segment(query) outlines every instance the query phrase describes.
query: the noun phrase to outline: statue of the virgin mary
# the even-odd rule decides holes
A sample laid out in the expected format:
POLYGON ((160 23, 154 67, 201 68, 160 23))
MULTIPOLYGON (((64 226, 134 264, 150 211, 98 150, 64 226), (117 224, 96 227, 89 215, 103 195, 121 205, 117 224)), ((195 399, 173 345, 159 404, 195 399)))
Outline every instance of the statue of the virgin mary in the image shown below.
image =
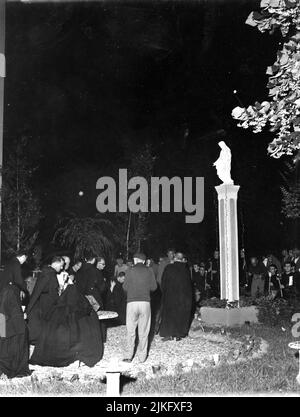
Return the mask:
POLYGON ((219 157, 214 163, 213 166, 215 166, 217 171, 217 174, 221 181, 225 184, 233 184, 233 181, 231 177, 231 152, 230 148, 226 145, 224 141, 221 141, 217 144, 220 146, 221 150, 219 157))

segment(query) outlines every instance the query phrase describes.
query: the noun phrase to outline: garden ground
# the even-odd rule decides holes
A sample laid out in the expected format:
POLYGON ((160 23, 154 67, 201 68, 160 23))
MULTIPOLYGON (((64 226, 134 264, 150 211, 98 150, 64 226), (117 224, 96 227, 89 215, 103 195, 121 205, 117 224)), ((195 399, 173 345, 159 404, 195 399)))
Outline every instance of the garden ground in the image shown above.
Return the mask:
MULTIPOLYGON (((293 350, 288 347, 288 343, 295 340, 292 335, 290 326, 285 327, 269 327, 265 325, 255 325, 229 329, 203 327, 194 321, 188 338, 178 342, 162 342, 157 335, 152 342, 149 357, 145 364, 131 363, 124 371, 121 380, 122 396, 162 396, 166 395, 179 396, 224 395, 258 395, 262 394, 277 395, 300 395, 300 387, 297 383, 298 361, 293 350)), ((38 396, 42 395, 51 396, 90 396, 104 396, 106 392, 105 368, 120 365, 126 341, 126 331, 124 326, 108 328, 108 333, 103 360, 93 368, 82 366, 77 362, 65 368, 52 368, 32 366, 33 372, 30 377, 12 379, 0 378, 0 396, 38 396)))

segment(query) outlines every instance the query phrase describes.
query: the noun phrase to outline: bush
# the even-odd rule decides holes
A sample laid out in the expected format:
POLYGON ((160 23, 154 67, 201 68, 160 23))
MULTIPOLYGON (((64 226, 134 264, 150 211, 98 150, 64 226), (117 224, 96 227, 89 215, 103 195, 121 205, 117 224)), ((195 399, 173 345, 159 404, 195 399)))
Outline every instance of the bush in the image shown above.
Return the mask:
POLYGON ((272 300, 267 297, 262 297, 256 300, 256 304, 258 308, 258 321, 268 326, 274 326, 286 324, 291 322, 291 318, 293 314, 300 311, 300 301, 295 298, 290 298, 286 299, 282 298, 277 298, 272 300))
MULTIPOLYGON (((295 297, 295 294, 291 293, 287 294, 287 298, 280 298, 272 299, 268 297, 253 298, 249 297, 241 297, 239 303, 239 307, 256 306, 258 310, 258 318, 259 322, 268 326, 277 326, 286 324, 291 322, 291 318, 293 314, 300 311, 300 300, 295 297)), ((222 300, 215 298, 204 300, 200 303, 201 307, 205 306, 215 308, 232 308, 237 307, 237 302, 233 303, 227 304, 227 300, 222 300)))

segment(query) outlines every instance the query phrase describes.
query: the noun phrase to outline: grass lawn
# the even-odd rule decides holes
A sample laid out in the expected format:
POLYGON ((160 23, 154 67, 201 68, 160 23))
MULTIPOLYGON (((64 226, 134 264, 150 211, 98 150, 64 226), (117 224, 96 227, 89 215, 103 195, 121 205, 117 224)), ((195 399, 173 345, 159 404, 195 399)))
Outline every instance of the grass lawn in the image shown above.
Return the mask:
MULTIPOLYGON (((268 351, 263 357, 230 365, 226 363, 218 365, 193 370, 188 373, 179 373, 173 376, 162 376, 151 379, 139 378, 132 380, 122 378, 122 394, 126 396, 167 395, 181 396, 186 395, 196 395, 257 394, 287 394, 300 395, 300 387, 295 379, 298 373, 298 360, 295 356, 295 351, 288 347, 288 343, 294 340, 289 327, 284 331, 279 327, 267 327, 263 325, 245 326, 243 328, 229 329, 233 338, 247 334, 262 337, 269 345, 268 351)), ((53 378, 48 381, 37 381, 33 379, 22 382, 16 379, 0 384, 0 395, 67 395, 72 396, 105 395, 106 389, 105 381, 101 380, 85 381, 76 381, 70 382, 53 378)))
POLYGON ((238 394, 257 394, 261 393, 274 394, 287 394, 300 395, 300 386, 295 379, 298 373, 298 360, 295 356, 295 351, 288 347, 288 343, 296 340, 292 337, 290 329, 282 330, 280 326, 271 328, 261 325, 243 327, 238 329, 230 329, 232 336, 235 337, 245 334, 249 334, 263 338, 269 345, 268 351, 263 357, 230 365, 225 363, 215 367, 204 368, 187 374, 179 374, 173 377, 163 377, 159 379, 141 381, 125 385, 123 392, 124 395, 151 394, 155 394, 159 392, 164 392, 176 395, 207 395, 211 394, 215 395, 238 394))

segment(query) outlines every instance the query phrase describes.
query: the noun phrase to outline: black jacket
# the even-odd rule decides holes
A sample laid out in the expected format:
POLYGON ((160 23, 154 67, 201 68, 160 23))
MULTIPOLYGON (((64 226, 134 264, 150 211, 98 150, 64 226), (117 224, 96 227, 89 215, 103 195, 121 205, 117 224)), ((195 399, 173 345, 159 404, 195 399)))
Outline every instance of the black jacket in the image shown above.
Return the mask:
POLYGON ((0 279, 0 292, 7 284, 11 283, 15 285, 21 291, 27 292, 27 289, 26 284, 22 276, 21 269, 21 265, 18 259, 17 258, 13 258, 5 267, 0 279))
POLYGON ((84 263, 76 274, 75 279, 75 283, 78 290, 81 294, 86 295, 92 295, 96 300, 103 309, 103 295, 106 289, 104 278, 102 272, 96 268, 93 264, 88 263, 84 263))
POLYGON ((26 311, 28 320, 29 334, 29 338, 32 344, 35 344, 42 330, 43 322, 48 316, 49 313, 59 300, 59 292, 58 294, 59 285, 56 272, 51 266, 45 266, 37 280, 30 298, 26 311))

